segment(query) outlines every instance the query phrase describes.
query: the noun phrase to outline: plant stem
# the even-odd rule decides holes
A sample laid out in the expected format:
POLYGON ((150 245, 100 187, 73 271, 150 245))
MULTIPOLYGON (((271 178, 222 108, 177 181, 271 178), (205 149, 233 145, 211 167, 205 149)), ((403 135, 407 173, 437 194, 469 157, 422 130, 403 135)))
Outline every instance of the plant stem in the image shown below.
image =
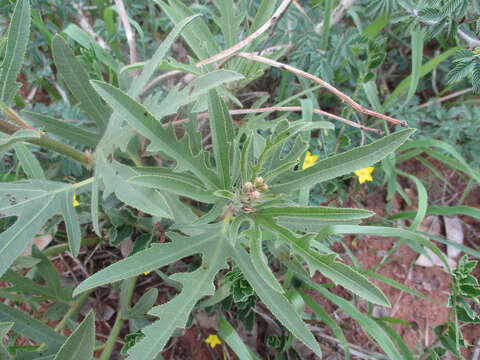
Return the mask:
POLYGON ((10 119, 20 127, 26 129, 35 130, 32 126, 25 122, 22 117, 15 112, 15 111, 10 108, 6 107, 3 103, 0 106, 5 117, 10 119))
POLYGON ((118 311, 117 314, 114 324, 111 330, 110 335, 107 340, 105 344, 104 349, 100 358, 100 360, 106 360, 110 359, 111 354, 113 351, 116 340, 120 332, 123 323, 123 319, 121 318, 120 311, 118 311))
POLYGON ((323 23, 321 39, 320 49, 324 51, 326 51, 328 46, 328 39, 330 27, 331 15, 333 4, 333 0, 326 0, 325 5, 325 7, 323 17, 323 23))
MULTIPOLYGON (((89 166, 89 157, 84 153, 74 148, 51 138, 40 131, 38 131, 40 138, 34 138, 26 140, 26 142, 40 146, 61 154, 73 159, 86 166, 89 166)), ((12 110, 8 108, 3 108, 3 114, 18 125, 12 124, 4 120, 0 120, 0 130, 8 134, 12 134, 21 129, 37 130, 28 125, 21 117, 12 110)))
POLYGON ((83 304, 93 290, 83 292, 77 300, 75 300, 68 311, 57 325, 54 330, 60 333, 61 331, 65 326, 69 318, 73 316, 75 313, 83 304))
MULTIPOLYGON (((117 338, 120 332, 121 328, 123 324, 123 320, 119 305, 116 318, 110 334, 105 344, 105 346, 100 358, 100 360, 109 360, 113 351, 117 338)), ((129 279, 126 281, 130 281, 130 287, 128 290, 127 295, 125 299, 125 303, 129 304, 135 288, 137 277, 132 278, 134 279, 129 279)))
POLYGON ((86 153, 80 151, 76 149, 58 141, 53 139, 42 133, 40 133, 41 137, 37 139, 33 139, 27 140, 28 142, 48 149, 56 152, 77 161, 83 165, 88 166, 89 164, 89 159, 86 153))
MULTIPOLYGON (((48 248, 43 251, 43 254, 47 256, 47 257, 51 257, 68 250, 69 246, 68 244, 63 244, 61 245, 60 245, 48 248)), ((86 246, 92 245, 98 243, 102 240, 98 237, 89 237, 91 238, 86 238, 82 240, 81 245, 81 247, 86 246)))

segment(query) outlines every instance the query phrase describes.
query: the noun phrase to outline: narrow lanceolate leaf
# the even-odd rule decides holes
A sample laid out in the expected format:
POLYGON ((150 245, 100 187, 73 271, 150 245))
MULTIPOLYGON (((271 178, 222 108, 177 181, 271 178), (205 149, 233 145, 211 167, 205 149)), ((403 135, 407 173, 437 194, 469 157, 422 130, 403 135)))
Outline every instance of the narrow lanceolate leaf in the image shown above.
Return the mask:
POLYGON ((220 315, 217 325, 217 328, 220 336, 229 346, 237 356, 239 359, 246 360, 257 360, 257 357, 253 355, 248 347, 234 328, 223 315, 220 315))
POLYGON ((62 209, 62 213, 67 231, 68 242, 69 244, 70 250, 74 258, 77 257, 80 249, 81 241, 81 233, 79 220, 75 209, 72 205, 75 193, 73 189, 63 192, 63 197, 61 205, 62 209))
POLYGON ((159 190, 169 192, 207 203, 213 203, 216 201, 216 197, 209 191, 205 187, 200 181, 193 176, 186 173, 176 173, 167 168, 155 168, 151 171, 143 169, 138 169, 139 175, 133 177, 128 180, 129 183, 135 184, 140 186, 159 190))
POLYGON ((350 360, 350 352, 348 343, 342 330, 340 326, 330 317, 326 311, 309 296, 303 291, 298 291, 307 305, 314 311, 315 315, 319 316, 322 322, 324 322, 327 326, 331 328, 335 335, 342 345, 345 356, 345 359, 350 360))
MULTIPOLYGON (((62 183, 36 180, 26 182, 10 183, 4 183, 0 184, 0 217, 16 217, 16 222, 0 234, 0 277, 22 252, 50 218, 57 214, 63 214, 64 208, 64 200, 63 193, 72 189, 72 185, 62 183)), ((78 221, 72 224, 72 226, 78 226, 78 221)), ((69 206, 73 208, 73 198, 69 206)), ((77 216, 72 213, 71 216, 77 216)))
POLYGON ((23 111, 22 114, 24 118, 27 122, 32 123, 42 128, 47 132, 55 135, 61 138, 89 147, 95 147, 101 139, 101 136, 95 133, 83 129, 64 121, 56 119, 52 117, 28 111, 23 111))
POLYGON ((40 134, 37 131, 33 130, 20 130, 9 136, 2 137, 5 135, 1 133, 0 132, 0 136, 3 138, 0 140, 0 152, 6 151, 8 149, 14 144, 21 141, 25 141, 31 139, 40 138, 40 134))
POLYGON ((222 182, 223 188, 228 188, 230 183, 230 157, 232 149, 232 144, 234 136, 233 124, 232 119, 225 104, 218 94, 216 90, 210 90, 208 94, 208 98, 209 120, 212 137, 213 150, 218 174, 222 182))
POLYGON ((151 59, 146 63, 140 75, 134 80, 132 85, 129 91, 129 94, 134 97, 138 96, 146 85, 155 71, 162 62, 171 46, 187 24, 200 15, 199 13, 184 19, 180 22, 176 24, 174 28, 167 37, 161 44, 155 52, 151 59))
POLYGON ((76 58, 73 52, 62 37, 59 35, 55 35, 52 41, 52 48, 55 64, 62 75, 65 81, 75 98, 80 102, 79 106, 87 113, 89 114, 96 123, 99 133, 103 133, 111 113, 110 109, 103 104, 100 98, 89 82, 89 76, 81 63, 76 58))
POLYGON ((229 255, 228 242, 223 239, 219 236, 219 226, 209 226, 206 231, 199 236, 187 237, 177 234, 168 234, 173 242, 178 242, 186 244, 199 241, 208 237, 210 241, 204 243, 200 252, 202 255, 202 265, 193 272, 189 272, 177 273, 171 276, 171 279, 182 284, 182 291, 171 300, 165 304, 152 308, 148 314, 161 318, 158 321, 141 330, 146 336, 129 351, 130 359, 141 360, 147 360, 154 359, 157 354, 161 351, 173 333, 178 328, 185 328, 187 324, 189 316, 195 305, 202 297, 215 294, 215 287, 213 282, 217 273, 228 266, 226 261, 229 255))
POLYGON ((149 248, 118 262, 111 265, 94 274, 81 283, 74 291, 73 296, 75 296, 82 292, 95 288, 99 286, 125 279, 162 267, 185 257, 202 252, 207 246, 219 236, 218 232, 210 232, 206 235, 201 235, 188 238, 175 238, 175 241, 159 244, 155 243, 149 248))
POLYGON ((351 208, 337 208, 317 206, 313 207, 302 207, 270 207, 262 209, 258 211, 258 215, 265 215, 273 217, 283 217, 309 219, 317 219, 323 221, 346 221, 357 220, 373 216, 375 213, 367 210, 351 208))
POLYGON ((393 343, 384 330, 373 320, 369 317, 363 314, 354 306, 351 303, 340 297, 335 295, 323 287, 317 284, 302 273, 296 272, 297 276, 305 282, 309 286, 331 301, 352 317, 354 319, 363 327, 380 346, 386 354, 388 359, 395 360, 401 360, 402 357, 393 343))
POLYGON ((321 350, 315 338, 296 312, 294 307, 283 294, 273 290, 257 273, 246 251, 242 247, 238 246, 232 250, 232 257, 237 265, 239 266, 248 282, 252 286, 256 293, 271 312, 293 335, 301 341, 309 348, 320 358, 322 358, 321 350))
POLYGON ((95 322, 93 309, 89 313, 87 316, 82 322, 73 332, 62 346, 53 360, 91 360, 93 356, 95 341, 95 322))
POLYGON ((25 173, 29 179, 34 179, 45 180, 45 175, 41 166, 37 159, 27 147, 25 144, 19 143, 15 143, 14 147, 17 157, 25 173))
POLYGON ((436 255, 439 257, 447 269, 451 269, 443 253, 431 242, 426 238, 420 235, 416 232, 401 229, 378 226, 368 226, 346 225, 335 225, 333 226, 327 226, 318 233, 317 238, 320 239, 332 234, 356 234, 373 235, 393 237, 399 237, 406 240, 408 245, 410 243, 414 249, 420 245, 429 249, 436 255))
POLYGON ((193 172, 206 185, 210 188, 219 188, 219 182, 215 172, 208 166, 208 153, 202 152, 193 156, 189 144, 188 136, 184 136, 181 140, 177 140, 173 127, 170 125, 166 128, 155 118, 139 103, 119 89, 100 81, 92 81, 92 84, 110 106, 118 112, 121 116, 127 120, 130 125, 143 135, 150 139, 151 143, 148 149, 150 151, 162 151, 172 158, 176 160, 177 164, 176 170, 180 172, 188 170, 193 172))
POLYGON ((7 106, 10 105, 20 86, 16 81, 17 76, 22 66, 29 37, 30 31, 30 7, 29 0, 19 0, 16 5, 9 28, 7 36, 8 37, 5 56, 2 65, 0 76, 0 102, 7 106))
POLYGON ((62 335, 56 332, 50 327, 38 320, 11 306, 0 303, 0 322, 14 322, 13 329, 16 333, 22 334, 25 337, 39 342, 48 346, 46 354, 55 353, 65 341, 65 337, 62 335))
POLYGON ((288 243, 296 253, 303 257, 308 264, 311 275, 316 271, 320 272, 335 283, 340 285, 369 301, 384 306, 391 306, 383 292, 366 278, 354 269, 341 263, 334 261, 335 256, 327 255, 321 255, 310 247, 310 243, 312 235, 307 235, 301 238, 296 237, 291 231, 278 225, 274 220, 266 217, 258 216, 257 213, 256 218, 257 222, 278 236, 280 241, 288 243))
POLYGON ((350 173, 359 169, 365 168, 381 160, 404 143, 415 130, 413 129, 405 129, 384 137, 368 145, 362 146, 340 154, 329 157, 302 171, 290 171, 279 176, 275 179, 274 183, 270 186, 270 190, 275 193, 289 193, 307 186, 312 186, 318 183, 340 176, 350 173))
POLYGON ((408 103, 413 96, 418 85, 420 77, 420 69, 422 64, 423 50, 423 45, 425 34, 424 29, 414 29, 411 33, 412 60, 411 79, 406 100, 405 102, 408 103))
POLYGON ((277 280, 268 265, 268 262, 263 252, 262 247, 262 234, 258 226, 259 225, 254 224, 252 228, 247 235, 250 240, 250 252, 251 260, 259 276, 261 276, 265 282, 274 290, 280 293, 285 293, 282 287, 277 280))

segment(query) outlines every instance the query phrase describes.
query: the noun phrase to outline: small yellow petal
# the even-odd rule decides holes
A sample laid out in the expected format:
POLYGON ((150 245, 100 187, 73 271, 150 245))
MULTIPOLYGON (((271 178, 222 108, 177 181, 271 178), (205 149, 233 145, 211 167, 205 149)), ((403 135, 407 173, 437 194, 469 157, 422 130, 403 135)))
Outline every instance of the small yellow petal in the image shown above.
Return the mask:
POLYGON ((76 200, 76 196, 74 193, 73 195, 73 206, 75 207, 80 205, 80 203, 76 200))
POLYGON ((304 170, 314 165, 318 159, 318 155, 312 155, 308 150, 307 152, 304 161, 302 165, 302 170, 304 170))
POLYGON ((151 273, 151 271, 147 271, 142 274, 147 275, 151 273))
POLYGON ((210 334, 206 340, 204 341, 207 343, 212 347, 210 348, 215 348, 216 345, 220 345, 222 343, 218 336, 214 334, 210 334))
POLYGON ((366 181, 373 181, 373 179, 371 175, 374 170, 374 167, 371 166, 363 169, 360 169, 354 172, 354 173, 358 178, 360 184, 362 184, 366 181))

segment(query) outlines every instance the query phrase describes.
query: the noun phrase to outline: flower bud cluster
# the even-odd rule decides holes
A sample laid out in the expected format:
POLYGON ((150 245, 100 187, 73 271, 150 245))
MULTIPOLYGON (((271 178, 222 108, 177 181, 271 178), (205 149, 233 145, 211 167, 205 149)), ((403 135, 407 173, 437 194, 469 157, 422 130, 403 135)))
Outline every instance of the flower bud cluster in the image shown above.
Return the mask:
POLYGON ((260 191, 265 191, 268 189, 268 185, 264 183, 264 179, 261 177, 257 177, 254 183, 250 182, 246 182, 243 187, 243 191, 247 198, 247 201, 251 201, 252 199, 256 199, 260 198, 260 191))

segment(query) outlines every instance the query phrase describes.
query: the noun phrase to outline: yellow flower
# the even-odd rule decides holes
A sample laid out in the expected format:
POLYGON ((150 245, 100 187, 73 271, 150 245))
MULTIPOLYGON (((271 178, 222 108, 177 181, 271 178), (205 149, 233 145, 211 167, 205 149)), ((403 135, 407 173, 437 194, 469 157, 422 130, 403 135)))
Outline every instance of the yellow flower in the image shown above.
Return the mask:
POLYGON ((151 273, 151 271, 147 271, 142 274, 147 275, 151 273))
POLYGON ((362 184, 366 181, 373 181, 371 174, 374 170, 374 167, 371 166, 366 168, 358 170, 354 172, 355 174, 358 178, 360 184, 362 184))
POLYGON ((219 339, 217 335, 212 334, 211 333, 205 341, 207 343, 212 347, 210 348, 215 348, 216 345, 220 345, 221 344, 221 340, 219 339))
POLYGON ((80 203, 76 200, 76 196, 74 193, 73 195, 73 206, 75 207, 80 205, 80 203))
POLYGON ((314 165, 318 159, 318 155, 312 155, 308 150, 302 165, 302 170, 304 170, 314 165))

